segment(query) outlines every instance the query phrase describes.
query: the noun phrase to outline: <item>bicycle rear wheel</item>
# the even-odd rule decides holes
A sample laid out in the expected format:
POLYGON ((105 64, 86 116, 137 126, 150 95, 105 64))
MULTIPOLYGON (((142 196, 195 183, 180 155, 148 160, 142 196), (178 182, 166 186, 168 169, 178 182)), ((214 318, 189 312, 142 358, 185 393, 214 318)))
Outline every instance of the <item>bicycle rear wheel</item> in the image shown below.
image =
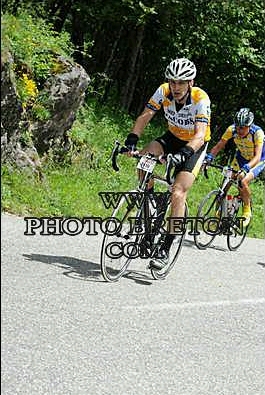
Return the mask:
MULTIPOLYGON (((186 203, 185 204, 185 215, 183 221, 183 233, 182 231, 180 235, 176 234, 173 242, 169 251, 169 256, 167 262, 163 268, 161 269, 157 269, 152 267, 152 262, 150 262, 150 267, 151 273, 154 279, 159 280, 165 279, 165 278, 173 268, 180 254, 182 247, 184 239, 185 239, 186 229, 185 219, 188 215, 188 207, 186 203)), ((165 235, 160 234, 158 238, 158 245, 162 242, 165 235)), ((170 208, 169 204, 168 207, 167 211, 164 215, 165 220, 168 217, 169 213, 169 206, 170 208)))
POLYGON ((222 200, 220 197, 218 190, 211 190, 202 200, 199 206, 197 214, 197 220, 194 237, 194 241, 196 246, 200 249, 205 249, 210 246, 216 236, 219 232, 221 220, 222 212, 222 200))
POLYGON ((109 221, 103 239, 101 249, 101 272, 105 280, 109 282, 115 282, 124 274, 130 263, 133 257, 137 256, 137 250, 138 246, 137 243, 140 235, 135 233, 135 224, 141 210, 134 204, 128 203, 125 197, 123 197, 120 202, 117 208, 114 209, 111 216, 112 220, 109 221))
POLYGON ((247 234, 248 229, 250 225, 250 222, 245 228, 243 225, 243 214, 242 216, 243 208, 243 203, 241 199, 240 204, 233 217, 229 219, 230 221, 229 231, 227 235, 227 245, 229 249, 229 250, 234 251, 238 249, 242 244, 247 234))

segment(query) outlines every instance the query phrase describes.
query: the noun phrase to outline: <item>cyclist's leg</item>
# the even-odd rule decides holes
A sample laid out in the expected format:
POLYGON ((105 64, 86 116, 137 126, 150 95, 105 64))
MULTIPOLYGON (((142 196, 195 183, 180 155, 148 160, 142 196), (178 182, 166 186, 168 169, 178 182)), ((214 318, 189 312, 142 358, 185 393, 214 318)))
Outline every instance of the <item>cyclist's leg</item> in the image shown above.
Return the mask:
POLYGON ((185 204, 187 196, 188 190, 190 189, 198 175, 200 169, 207 149, 207 143, 205 143, 197 152, 193 154, 191 158, 185 163, 183 169, 177 174, 172 190, 172 194, 171 211, 172 217, 183 217, 185 212, 185 204))
MULTIPOLYGON (((182 141, 182 145, 176 144, 176 141, 178 141, 174 135, 168 131, 166 133, 152 141, 143 148, 140 152, 140 154, 151 153, 158 157, 164 155, 166 155, 170 153, 173 153, 172 149, 176 151, 182 146, 183 146, 183 142, 182 141)), ((153 193, 154 182, 152 178, 148 184, 148 188, 149 192, 153 193)), ((140 171, 139 174, 139 178, 142 179, 144 173, 140 171)))
POLYGON ((249 171, 243 179, 242 177, 241 183, 241 187, 239 188, 241 197, 242 197, 243 203, 243 211, 242 216, 246 218, 245 219, 243 225, 246 226, 248 225, 251 219, 252 214, 251 209, 251 190, 249 186, 250 183, 264 170, 265 166, 265 160, 261 161, 249 171))
POLYGON ((239 188, 240 194, 241 197, 244 204, 244 207, 248 207, 250 208, 251 195, 251 191, 249 186, 250 182, 254 179, 254 174, 251 172, 250 172, 244 176, 241 180, 239 188))
MULTIPOLYGON (((158 157, 164 154, 163 146, 157 141, 155 139, 148 144, 141 150, 138 152, 142 155, 146 153, 150 153, 158 157)), ((153 190, 154 183, 153 179, 151 179, 148 184, 148 189, 152 194, 153 190)), ((138 175, 140 180, 143 180, 144 175, 143 171, 139 170, 138 175)))
MULTIPOLYGON (((257 165, 250 170, 245 176, 241 178, 239 189, 240 195, 242 199, 243 203, 243 209, 242 216, 245 217, 244 226, 248 225, 250 221, 252 213, 251 212, 251 190, 249 185, 260 173, 264 169, 265 165, 265 161, 260 161, 257 165)), ((232 160, 232 165, 234 169, 238 170, 245 164, 249 162, 240 155, 238 155, 232 160)))
POLYGON ((178 173, 172 188, 171 203, 170 217, 168 219, 168 233, 165 238, 164 249, 167 252, 170 248, 173 241, 175 237, 176 232, 178 233, 180 230, 185 233, 185 226, 186 228, 185 219, 185 204, 187 196, 188 191, 191 187, 195 180, 195 176, 191 173, 186 171, 182 171, 178 173))
MULTIPOLYGON (((243 203, 243 206, 247 209, 244 211, 250 211, 250 202, 251 192, 249 187, 249 183, 253 180, 254 177, 252 172, 250 172, 240 179, 241 180, 239 188, 240 195, 242 199, 243 203)), ((239 171, 242 166, 247 163, 248 163, 248 160, 244 159, 243 157, 238 155, 232 161, 231 165, 234 169, 239 171)))
POLYGON ((254 176, 254 178, 258 177, 265 168, 265 160, 263 160, 261 161, 249 171, 252 172, 254 176))
POLYGON ((153 140, 143 148, 140 152, 140 154, 151 153, 155 155, 155 156, 159 156, 164 154, 164 150, 162 145, 158 142, 159 141, 153 140))
MULTIPOLYGON (((194 183, 195 177, 191 172, 181 171, 177 176, 173 187, 173 191, 171 196, 170 213, 169 217, 166 218, 167 224, 167 232, 164 236, 159 249, 159 258, 151 262, 151 269, 162 270, 164 276, 170 270, 178 256, 185 237, 186 229, 186 220, 187 214, 186 197, 189 189, 192 185, 194 183), (184 207, 182 207, 182 201, 184 201, 184 207), (172 195, 175 191, 175 196, 172 195)), ((158 273, 155 272, 155 278, 158 278, 158 273)), ((159 274, 160 278, 163 274, 159 274)))
POLYGON ((185 204, 187 197, 188 191, 192 186, 195 180, 198 175, 200 169, 207 149, 207 142, 185 163, 183 170, 177 174, 172 190, 171 209, 170 217, 169 222, 168 234, 165 239, 165 248, 167 251, 170 247, 174 239, 174 218, 178 217, 178 225, 181 217, 183 220, 182 228, 184 232, 186 226, 185 222, 185 204))

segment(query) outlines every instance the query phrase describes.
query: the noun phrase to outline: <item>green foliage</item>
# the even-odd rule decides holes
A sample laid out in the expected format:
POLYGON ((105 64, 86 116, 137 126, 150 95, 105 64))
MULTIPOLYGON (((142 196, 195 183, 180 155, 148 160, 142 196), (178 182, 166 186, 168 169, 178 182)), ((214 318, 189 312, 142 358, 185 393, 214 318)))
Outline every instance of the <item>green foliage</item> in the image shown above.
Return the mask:
MULTIPOLYGON (((105 218, 111 214, 110 210, 105 209, 99 196, 99 192, 108 191, 127 191, 136 188, 137 182, 136 162, 122 155, 118 159, 120 171, 116 172, 112 169, 110 158, 113 143, 118 139, 122 144, 133 121, 127 115, 121 112, 115 113, 114 108, 102 107, 93 102, 80 110, 69 137, 71 141, 71 148, 62 163, 55 162, 52 155, 42 158, 43 178, 40 180, 28 172, 4 166, 2 168, 2 209, 20 215, 77 217, 92 216, 100 216, 105 218)), ((251 187, 254 205, 254 219, 248 236, 264 238, 264 221, 260 221, 264 216, 264 185, 261 181, 252 183, 251 187)), ((212 168, 209 181, 200 174, 189 194, 188 200, 191 215, 195 215, 198 204, 202 197, 211 190, 216 188, 221 176, 212 168)), ((140 141, 139 146, 143 146, 150 138, 161 134, 161 130, 153 124, 140 141)), ((164 168, 157 166, 159 173, 164 174, 164 168)))
MULTIPOLYGON (((18 214, 78 216, 106 214, 97 195, 102 190, 124 191, 135 187, 137 180, 134 161, 119 157, 120 172, 116 173, 111 169, 110 158, 112 144, 116 139, 123 141, 134 121, 118 109, 124 106, 135 116, 142 110, 144 103, 163 80, 165 67, 171 59, 180 56, 190 57, 196 64, 198 69, 197 84, 209 93, 212 103, 212 117, 213 143, 230 122, 235 111, 241 106, 248 106, 254 111, 257 123, 264 128, 265 122, 263 110, 264 90, 264 1, 228 0, 209 1, 203 0, 159 0, 136 2, 129 0, 107 2, 102 0, 82 0, 61 2, 24 0, 23 4, 14 0, 7 0, 3 2, 2 29, 2 57, 8 56, 8 51, 13 55, 18 91, 24 107, 37 119, 44 120, 50 118, 46 105, 47 99, 39 93, 43 82, 50 74, 62 71, 56 56, 84 55, 83 64, 92 79, 89 89, 88 104, 81 109, 69 134, 70 148, 67 152, 51 150, 42 158, 45 181, 41 181, 26 172, 4 167, 2 175, 2 208, 18 214), (124 86, 127 81, 131 81, 125 93, 124 86), (69 36, 77 47, 72 46, 69 36)), ((252 185, 254 206, 254 219, 250 235, 264 238, 263 222, 259 219, 264 217, 264 185, 255 181, 252 185)), ((189 196, 191 211, 195 213, 196 205, 201 197, 216 186, 216 176, 209 180, 199 177, 189 196)), ((141 141, 142 145, 163 132, 165 123, 157 116, 147 128, 141 141)), ((25 144, 30 144, 31 136, 26 130, 22 137, 25 144)))
POLYGON ((57 56, 62 55, 68 57, 72 54, 73 48, 68 33, 64 32, 59 34, 53 30, 53 26, 46 21, 40 18, 36 19, 27 13, 22 13, 16 17, 5 13, 2 17, 2 45, 5 52, 10 51, 13 56, 15 62, 14 67, 18 74, 26 73, 32 76, 35 81, 39 82, 45 80, 55 66, 57 56))
POLYGON ((163 71, 170 60, 178 56, 190 57, 196 63, 198 70, 196 83, 209 93, 212 103, 212 127, 214 141, 218 138, 232 118, 235 111, 242 106, 250 107, 255 113, 256 123, 265 128, 265 121, 263 109, 264 86, 264 25, 265 13, 263 0, 252 2, 241 0, 218 0, 214 1, 200 0, 159 0, 136 2, 129 0, 115 0, 110 3, 102 0, 82 0, 61 2, 47 1, 40 2, 26 0, 22 3, 10 0, 2 2, 4 12, 17 11, 17 23, 10 14, 8 22, 12 43, 20 59, 28 59, 29 68, 34 68, 33 80, 35 80, 35 68, 39 77, 51 69, 52 53, 58 52, 66 54, 73 53, 89 73, 92 82, 89 87, 90 97, 96 97, 99 102, 119 103, 132 114, 137 115, 143 104, 163 80, 163 71), (75 46, 74 50, 63 30, 69 32, 75 46), (127 86, 128 91, 123 91, 126 80, 133 81, 127 86), (32 39, 33 35, 37 53, 32 51, 32 39), (143 27, 143 34, 139 36, 139 26, 143 27), (38 39, 40 32, 44 40, 38 39), (36 15, 43 17, 36 20, 36 15), (19 33, 22 28, 24 33, 19 33))
POLYGON ((27 147, 33 146, 33 144, 32 137, 33 137, 31 132, 27 129, 22 129, 24 130, 21 130, 20 142, 22 145, 23 146, 29 146, 27 147))
POLYGON ((33 119, 38 119, 36 120, 44 121, 49 119, 51 115, 49 110, 43 105, 37 102, 35 102, 32 107, 31 110, 31 112, 33 119))
POLYGON ((85 30, 85 37, 95 42, 92 48, 93 59, 96 65, 95 70, 88 64, 92 79, 91 90, 97 91, 98 79, 93 77, 100 72, 105 73, 105 80, 111 82, 103 84, 101 96, 112 101, 115 96, 134 115, 139 114, 139 102, 144 103, 163 80, 164 69, 169 61, 176 57, 185 56, 190 58, 196 63, 198 70, 196 83, 209 93, 212 103, 212 127, 214 139, 218 138, 232 118, 238 108, 244 106, 250 107, 255 113, 256 122, 264 128, 265 122, 263 109, 264 86, 264 19, 265 13, 263 0, 252 2, 233 0, 210 1, 202 0, 181 0, 145 1, 142 7, 140 2, 125 1, 112 3, 112 12, 107 14, 108 3, 102 2, 100 10, 94 14, 93 28, 85 30), (129 86, 128 94, 123 97, 124 82, 131 77, 134 83, 129 86), (144 35, 138 46, 137 25, 144 25, 144 35), (137 63, 133 66, 135 50, 137 53, 137 63))
MULTIPOLYGON (((17 94, 24 111, 24 117, 29 124, 33 120, 45 121, 50 118, 49 99, 41 90, 45 81, 50 75, 62 72, 62 62, 59 61, 58 56, 61 55, 68 58, 73 51, 73 47, 71 43, 69 34, 65 32, 56 33, 51 23, 47 23, 44 19, 34 18, 26 12, 22 12, 16 16, 8 14, 2 15, 2 55, 5 61, 10 52, 14 62, 10 64, 14 72, 17 94)), ((29 140, 26 130, 22 135, 21 142, 26 145, 29 140)))
POLYGON ((94 164, 103 165, 109 159, 113 142, 116 139, 122 139, 122 141, 132 125, 132 121, 126 113, 119 112, 113 108, 98 105, 94 100, 89 104, 80 109, 77 119, 74 123, 69 135, 74 147, 78 148, 83 147, 89 150, 94 159, 94 164))

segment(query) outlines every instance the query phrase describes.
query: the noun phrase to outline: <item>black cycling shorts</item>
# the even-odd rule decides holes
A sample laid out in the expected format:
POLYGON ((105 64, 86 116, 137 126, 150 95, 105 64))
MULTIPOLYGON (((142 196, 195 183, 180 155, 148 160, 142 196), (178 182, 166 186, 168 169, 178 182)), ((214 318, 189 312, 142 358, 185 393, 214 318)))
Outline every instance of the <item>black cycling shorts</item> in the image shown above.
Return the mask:
MULTIPOLYGON (((161 144, 166 155, 170 153, 174 154, 178 152, 180 148, 184 147, 188 142, 188 141, 181 140, 175 136, 168 130, 165 134, 154 140, 161 144)), ((209 143, 205 142, 202 147, 193 154, 190 159, 185 162, 183 169, 183 171, 187 171, 193 173, 196 177, 206 153, 206 150, 209 143)))

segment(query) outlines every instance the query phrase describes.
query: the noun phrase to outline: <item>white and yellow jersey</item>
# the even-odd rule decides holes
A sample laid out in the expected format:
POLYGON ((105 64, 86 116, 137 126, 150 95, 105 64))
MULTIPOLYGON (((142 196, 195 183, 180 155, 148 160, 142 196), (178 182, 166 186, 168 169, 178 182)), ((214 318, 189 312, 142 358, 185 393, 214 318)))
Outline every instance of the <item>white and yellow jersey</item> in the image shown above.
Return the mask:
POLYGON ((238 151, 242 157, 249 161, 254 157, 255 151, 254 152, 255 146, 263 146, 261 160, 265 159, 264 133, 262 129, 258 126, 253 123, 250 127, 249 132, 243 139, 238 135, 234 124, 228 127, 222 136, 223 140, 227 141, 232 138, 234 141, 238 151))
POLYGON ((155 92, 146 105, 150 109, 157 111, 163 106, 165 118, 168 120, 168 128, 170 132, 180 139, 186 141, 190 141, 193 137, 195 133, 194 126, 196 122, 203 122, 207 124, 207 129, 205 138, 205 142, 210 140, 210 100, 206 92, 198 87, 193 87, 185 105, 184 105, 178 110, 176 106, 176 103, 170 90, 169 83, 163 83, 155 92))

